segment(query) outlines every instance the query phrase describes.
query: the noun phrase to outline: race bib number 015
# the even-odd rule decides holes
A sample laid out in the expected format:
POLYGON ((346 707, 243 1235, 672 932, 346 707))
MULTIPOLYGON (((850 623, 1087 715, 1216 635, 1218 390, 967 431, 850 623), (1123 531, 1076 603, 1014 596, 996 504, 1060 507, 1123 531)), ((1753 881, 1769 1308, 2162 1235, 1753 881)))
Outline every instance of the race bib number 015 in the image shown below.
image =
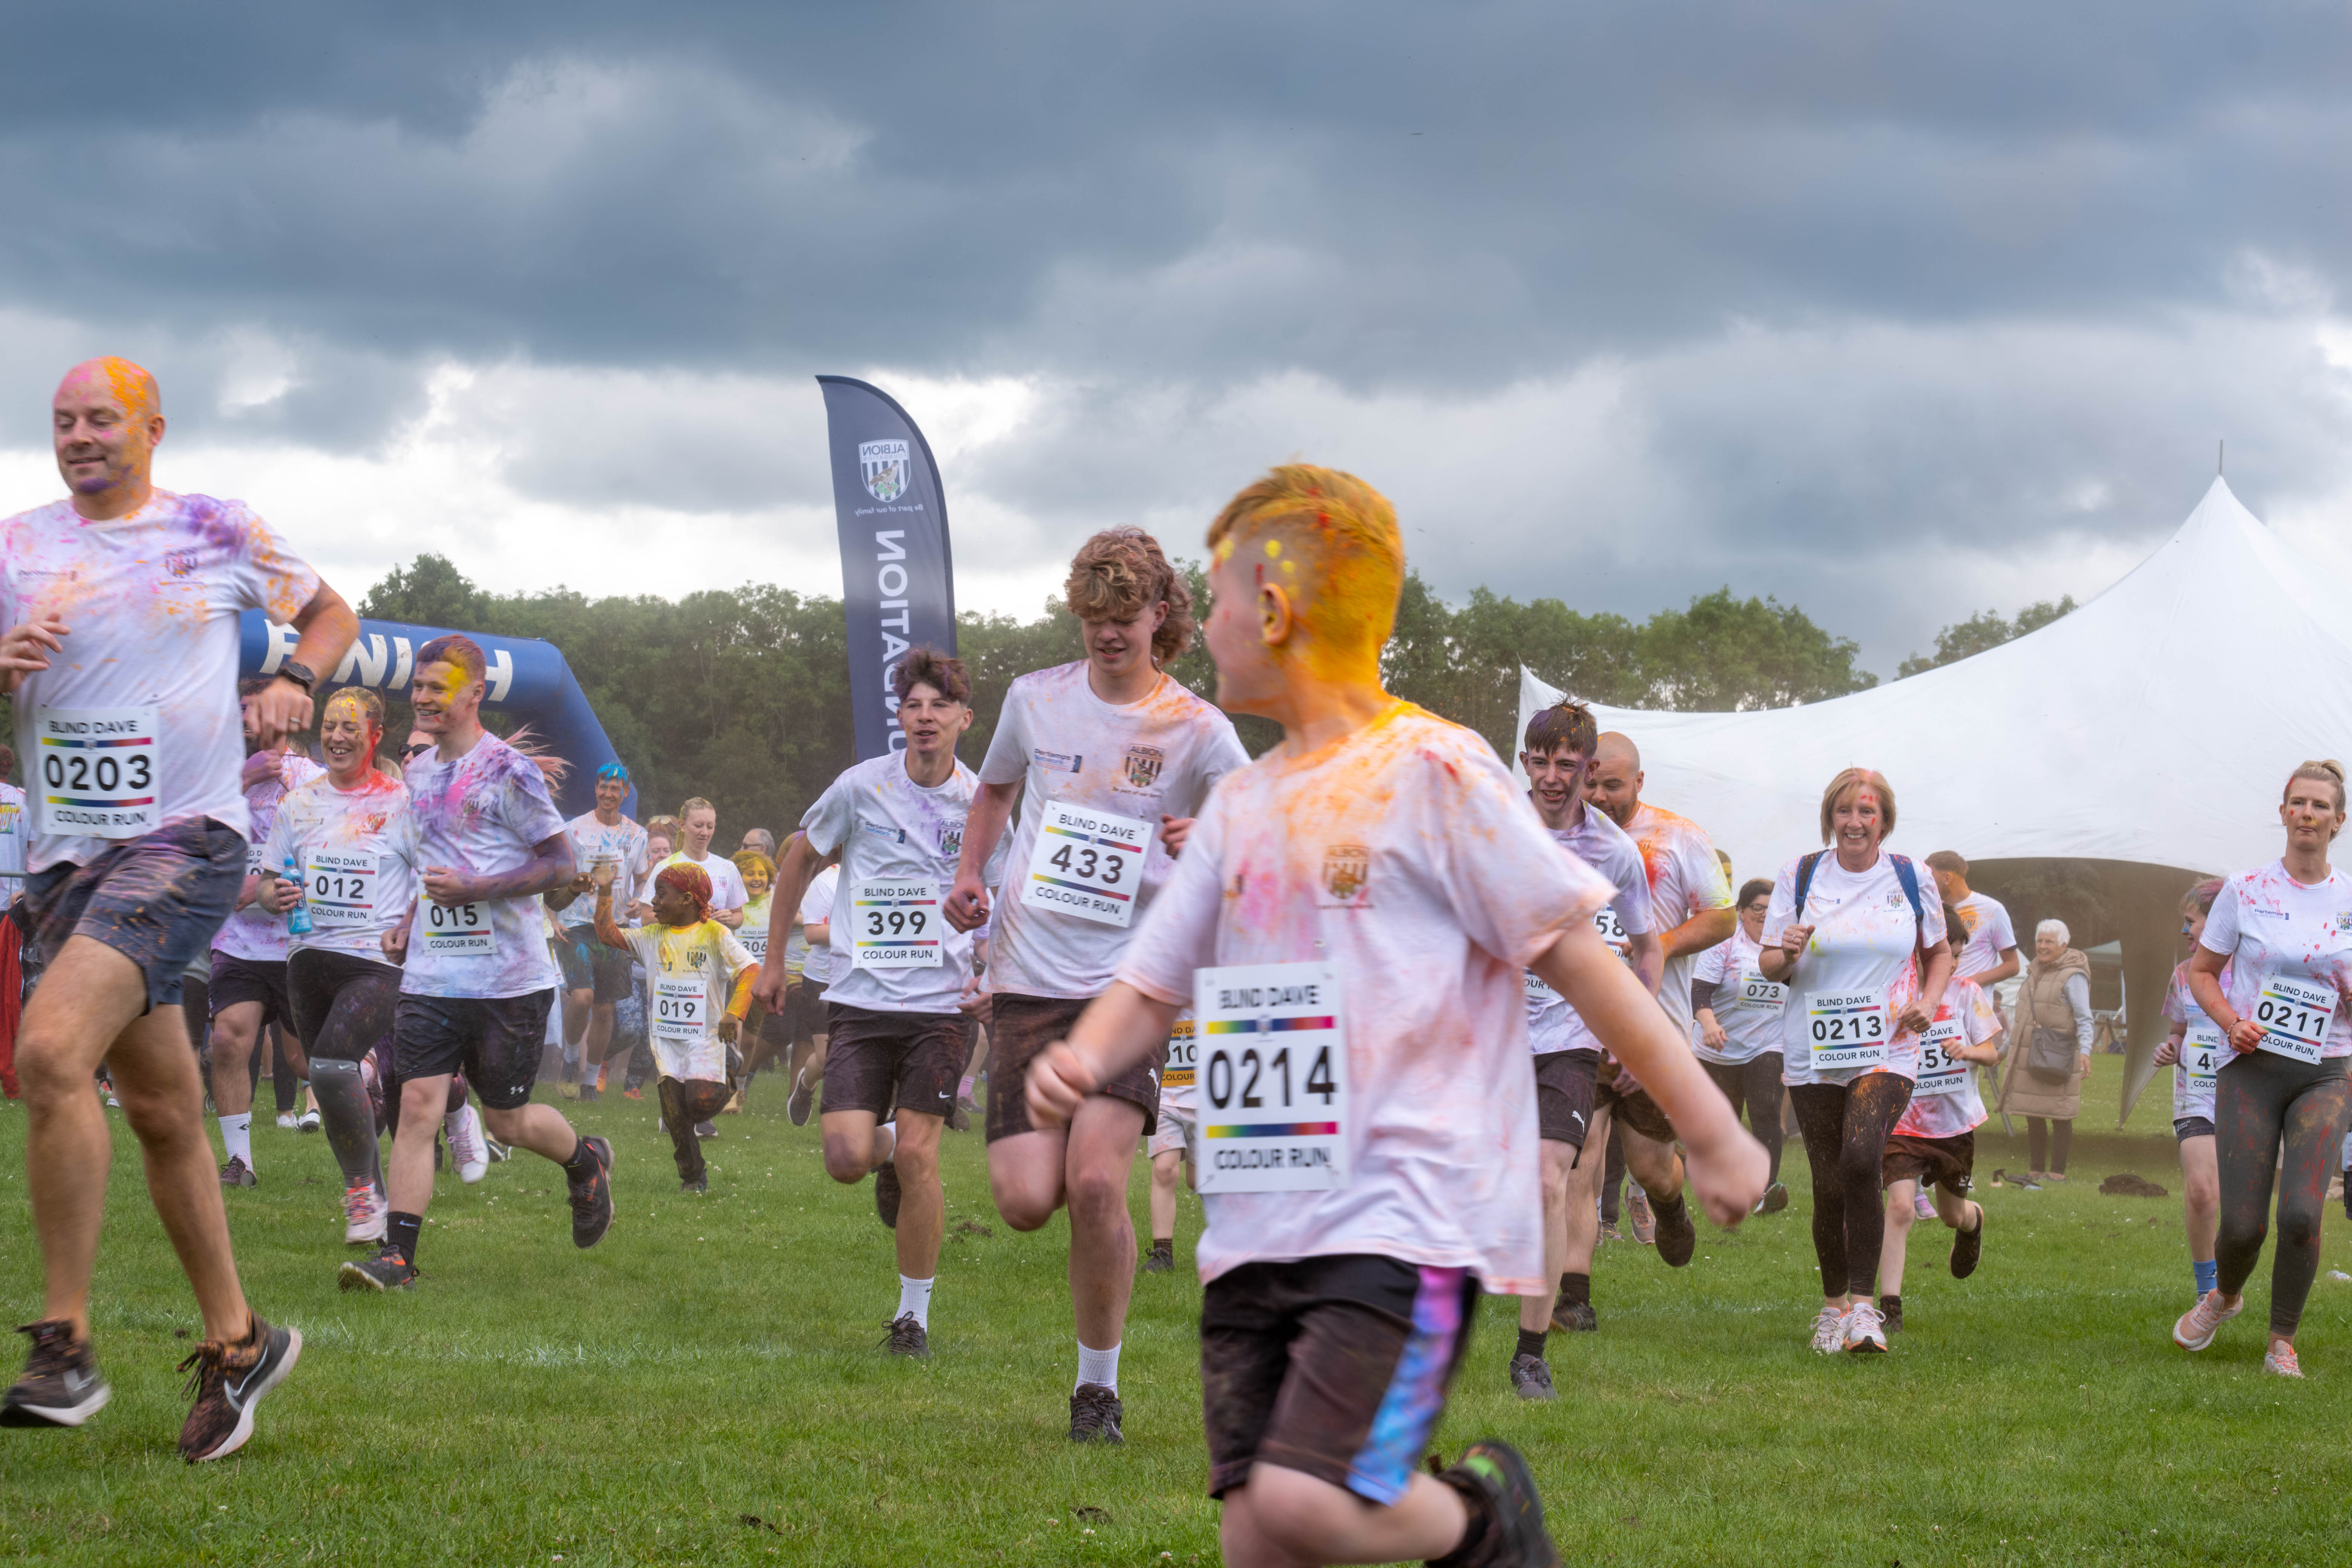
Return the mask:
POLYGON ((1845 994, 1809 994, 1806 999, 1807 1024, 1812 1065, 1817 1071, 1885 1067, 1889 1058, 1890 1023, 1885 999, 1880 992, 1869 991, 1845 994))
POLYGON ((2254 1020, 2266 1030, 2259 1048, 2307 1063, 2320 1062, 2327 1027, 2336 1005, 2336 993, 2331 984, 2322 982, 2274 974, 2266 981, 2254 1006, 2254 1020))
POLYGON ((446 907, 427 900, 423 904, 424 948, 428 952, 447 956, 484 956, 496 954, 496 936, 488 908, 478 902, 446 907))
POLYGON ((1161 1080, 1162 1089, 1191 1089, 1195 1085, 1198 1044, 1195 1022, 1190 1016, 1178 1018, 1173 1026, 1167 1048, 1161 1080))
POLYGON ((1107 812, 1048 800, 1045 806, 1021 898, 1024 904, 1120 928, 1130 925, 1146 856, 1155 829, 1151 824, 1107 812))
POLYGON ((709 1024, 709 989, 698 976, 660 976, 656 979, 652 1033, 669 1040, 699 1043, 709 1024))
POLYGON ((1332 1190, 1347 1184, 1345 1129, 1348 1109, 1345 1021, 1336 972, 1325 963, 1299 963, 1202 969, 1196 972, 1194 1009, 1199 1045, 1196 1112, 1203 1156, 1197 1177, 1202 1194, 1332 1190))
POLYGON ((2180 1047, 2179 1064, 2187 1093, 2193 1099, 2209 1099, 2216 1092, 2218 1070, 2229 1053, 2220 1027, 2209 1019, 2189 1028, 2180 1047))
POLYGON ((1946 1096, 1959 1093, 1967 1085, 1969 1065, 1953 1054, 1965 1045, 1960 1024, 1957 1019, 1947 1019, 1933 1024, 1921 1045, 1914 1098, 1946 1096))
POLYGON ((852 965, 871 970, 942 966, 945 937, 937 884, 924 880, 871 880, 855 884, 851 890, 852 965))
POLYGON ((319 850, 309 856, 303 894, 315 927, 363 928, 373 923, 379 864, 376 856, 319 850))
POLYGON ((152 706, 109 709, 42 709, 37 713, 34 784, 39 831, 51 834, 118 839, 140 837, 162 826, 159 782, 162 769, 159 710, 152 706))

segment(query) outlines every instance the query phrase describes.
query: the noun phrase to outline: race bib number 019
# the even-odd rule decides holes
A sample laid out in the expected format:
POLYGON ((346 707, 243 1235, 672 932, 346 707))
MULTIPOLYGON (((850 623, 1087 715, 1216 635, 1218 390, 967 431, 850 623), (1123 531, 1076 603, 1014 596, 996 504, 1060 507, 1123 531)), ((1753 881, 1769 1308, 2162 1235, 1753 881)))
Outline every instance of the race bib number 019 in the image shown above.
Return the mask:
POLYGON ((1202 969, 1196 972, 1194 1011, 1199 1040, 1196 1115, 1204 1156, 1197 1175, 1202 1194, 1331 1190, 1346 1185, 1347 1057, 1343 1010, 1336 972, 1325 963, 1299 963, 1202 969))
POLYGON ((151 706, 107 709, 41 709, 36 715, 35 799, 38 806, 38 829, 44 833, 116 839, 140 837, 162 826, 159 782, 162 769, 159 710, 151 706))
POLYGON ((314 850, 308 859, 303 894, 315 927, 362 928, 373 924, 379 864, 376 856, 314 850))
POLYGON ((1933 1024, 1921 1044, 1914 1099, 1958 1094, 1967 1086, 1969 1064, 1953 1054, 1965 1045, 1960 1024, 1957 1019, 1947 1019, 1933 1024))
POLYGON ((1812 1065, 1817 1071, 1885 1067, 1889 1058, 1890 1021, 1885 996, 1876 991, 1843 994, 1809 994, 1806 999, 1807 1024, 1812 1065))
POLYGON ((1025 905, 1118 927, 1129 926, 1154 826, 1145 822, 1108 812, 1048 800, 1045 805, 1020 901, 1025 905))
POLYGON ((1198 1045, 1195 1022, 1190 1016, 1178 1018, 1173 1026, 1167 1048, 1161 1080, 1162 1089, 1191 1089, 1195 1085, 1198 1045))
POLYGON ((447 907, 427 900, 422 904, 425 951, 445 956, 494 956, 498 945, 488 910, 479 902, 447 907))
POLYGON ((2253 1017, 2266 1030, 2259 1048, 2314 1065, 2321 1059, 2326 1030, 2336 1005, 2336 992, 2325 982, 2275 975, 2268 979, 2256 1001, 2253 1017))
POLYGON ((700 977, 662 975, 656 978, 652 1033, 673 1041, 700 1042, 709 1023, 709 990, 700 977))
POLYGON ((871 970, 942 966, 945 934, 937 884, 924 880, 871 880, 855 884, 851 890, 852 965, 871 970))
POLYGON ((2189 1026, 2180 1047, 2179 1064, 2187 1093, 2193 1098, 2209 1099, 2216 1092, 2218 1069, 2228 1058, 2228 1047, 2219 1026, 2209 1020, 2189 1026))

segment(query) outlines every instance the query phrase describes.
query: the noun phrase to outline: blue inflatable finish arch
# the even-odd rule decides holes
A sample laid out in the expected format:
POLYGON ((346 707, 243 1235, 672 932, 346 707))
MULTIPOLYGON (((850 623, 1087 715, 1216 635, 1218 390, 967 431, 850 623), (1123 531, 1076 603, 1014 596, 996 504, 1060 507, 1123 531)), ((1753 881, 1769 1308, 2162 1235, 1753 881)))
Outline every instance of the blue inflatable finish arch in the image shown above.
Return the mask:
MULTIPOLYGON (((604 764, 619 759, 561 652, 546 641, 467 633, 484 650, 486 664, 485 711, 497 710, 533 728, 549 751, 568 760, 572 768, 555 791, 557 805, 569 817, 593 810, 596 771, 604 764)), ((357 638, 336 670, 322 673, 319 696, 336 687, 359 685, 404 698, 412 679, 415 649, 452 629, 362 619, 357 638)), ((299 636, 290 626, 271 622, 260 612, 248 610, 241 615, 241 676, 272 676, 293 650, 299 636)), ((633 784, 624 812, 636 815, 637 795, 633 784)))

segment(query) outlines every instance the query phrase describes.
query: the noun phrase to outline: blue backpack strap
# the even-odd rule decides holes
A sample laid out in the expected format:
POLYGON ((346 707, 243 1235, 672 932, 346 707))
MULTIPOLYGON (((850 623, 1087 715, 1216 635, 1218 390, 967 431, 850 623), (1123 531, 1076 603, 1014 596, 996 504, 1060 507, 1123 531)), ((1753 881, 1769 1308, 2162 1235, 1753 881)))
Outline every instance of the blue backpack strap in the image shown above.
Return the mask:
POLYGON ((1925 956, 1924 911, 1919 884, 1915 866, 1905 857, 1890 854, 1889 858, 1915 916, 1915 960, 1919 984, 1923 986, 1927 971, 1925 956))
POLYGON ((1811 885, 1819 862, 1826 851, 1816 851, 1801 857, 1798 863, 1794 891, 1794 910, 1792 918, 1795 923, 1803 924, 1804 910, 1811 885))

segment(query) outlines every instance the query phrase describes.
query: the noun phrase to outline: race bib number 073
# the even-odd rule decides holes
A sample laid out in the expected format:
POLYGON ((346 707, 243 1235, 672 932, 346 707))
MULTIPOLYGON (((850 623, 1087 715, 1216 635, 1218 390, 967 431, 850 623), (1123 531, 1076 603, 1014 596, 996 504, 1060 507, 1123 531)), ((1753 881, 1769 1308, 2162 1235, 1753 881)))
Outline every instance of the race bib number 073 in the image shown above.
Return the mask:
POLYGON ((1881 992, 1866 991, 1843 994, 1813 993, 1806 996, 1807 1033, 1815 1070, 1879 1068, 1888 1064, 1891 1027, 1885 998, 1881 992))
POLYGON ((57 835, 118 839, 138 837, 161 827, 160 783, 162 765, 159 708, 146 706, 102 709, 40 709, 35 718, 37 753, 32 779, 39 831, 57 835))
POLYGON ((942 966, 945 935, 937 885, 928 881, 890 879, 858 882, 850 889, 852 965, 871 970, 942 966))
POLYGON ((1197 1184, 1203 1194, 1332 1190, 1347 1184, 1345 1130, 1348 1109, 1346 1037, 1339 986, 1335 970, 1324 963, 1298 963, 1201 969, 1195 973, 1194 1015, 1199 1046, 1196 1109, 1202 1156, 1197 1184))
POLYGON ((2274 975, 2266 980, 2255 1004, 2253 1017, 2266 1030, 2259 1048, 2307 1063, 2320 1062, 2328 1025, 2336 1006, 2337 995, 2332 984, 2308 979, 2274 975))
POLYGON ((1130 925, 1146 857, 1155 828, 1151 824, 1105 811, 1048 800, 1045 804, 1021 896, 1022 904, 1121 928, 1130 925))

